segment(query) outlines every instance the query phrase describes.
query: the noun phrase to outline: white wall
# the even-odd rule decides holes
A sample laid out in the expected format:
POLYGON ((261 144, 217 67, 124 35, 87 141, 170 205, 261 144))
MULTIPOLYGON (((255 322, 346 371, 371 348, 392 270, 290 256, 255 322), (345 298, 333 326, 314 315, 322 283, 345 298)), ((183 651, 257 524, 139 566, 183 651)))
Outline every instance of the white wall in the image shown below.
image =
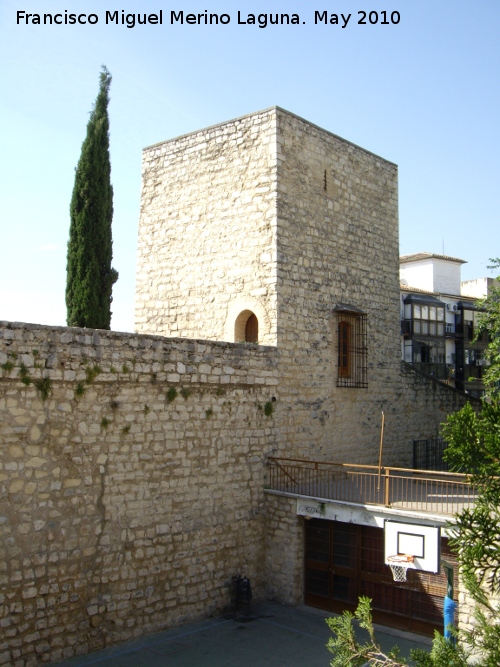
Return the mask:
POLYGON ((433 291, 443 293, 460 295, 461 264, 438 259, 434 259, 434 276, 433 291))
POLYGON ((400 264, 400 280, 405 280, 408 286, 430 291, 434 291, 433 286, 433 262, 429 259, 400 264))
POLYGON ((495 280, 491 278, 480 278, 473 280, 465 281, 461 283, 461 294, 464 295, 478 298, 482 298, 487 296, 489 289, 491 285, 495 280))
POLYGON ((409 262, 406 264, 400 264, 400 278, 407 281, 408 286, 417 288, 432 292, 460 295, 460 278, 461 264, 435 258, 427 258, 421 260, 409 262))

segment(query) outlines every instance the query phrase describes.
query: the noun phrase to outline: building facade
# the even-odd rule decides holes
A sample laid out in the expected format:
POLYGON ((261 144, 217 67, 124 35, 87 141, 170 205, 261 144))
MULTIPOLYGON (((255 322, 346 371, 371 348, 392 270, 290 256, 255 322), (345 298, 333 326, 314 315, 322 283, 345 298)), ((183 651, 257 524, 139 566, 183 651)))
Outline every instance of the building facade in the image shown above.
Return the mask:
POLYGON ((476 397, 484 396, 484 385, 482 379, 486 363, 484 355, 488 342, 487 333, 478 334, 478 325, 480 317, 480 300, 488 295, 489 279, 461 282, 460 267, 465 261, 457 258, 429 253, 418 253, 400 257, 402 358, 418 370, 451 386, 476 397))

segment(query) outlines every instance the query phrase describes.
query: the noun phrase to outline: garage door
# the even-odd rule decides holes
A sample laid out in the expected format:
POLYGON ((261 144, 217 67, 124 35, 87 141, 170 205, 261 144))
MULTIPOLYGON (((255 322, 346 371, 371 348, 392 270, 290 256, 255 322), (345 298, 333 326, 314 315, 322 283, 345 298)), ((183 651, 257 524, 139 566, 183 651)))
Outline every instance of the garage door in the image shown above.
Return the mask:
MULTIPOLYGON (((394 627, 432 635, 435 628, 442 631, 443 623, 443 600, 447 590, 446 576, 442 573, 436 575, 409 569, 407 582, 394 582, 389 567, 384 564, 384 529, 316 519, 305 521, 305 603, 328 611, 339 612, 355 609, 360 595, 371 597, 374 620, 394 627)), ((450 553, 446 539, 442 538, 441 556, 456 566, 456 557, 450 553)), ((457 581, 454 590, 458 591, 457 581)))

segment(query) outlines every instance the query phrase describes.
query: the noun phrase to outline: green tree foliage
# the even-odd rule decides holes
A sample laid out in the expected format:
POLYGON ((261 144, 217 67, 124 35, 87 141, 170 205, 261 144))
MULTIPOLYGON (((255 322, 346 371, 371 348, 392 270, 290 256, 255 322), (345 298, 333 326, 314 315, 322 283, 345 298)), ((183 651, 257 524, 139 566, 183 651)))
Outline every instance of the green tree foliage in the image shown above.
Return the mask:
POLYGON ((109 151, 109 128, 108 107, 111 75, 104 66, 100 75, 100 88, 87 127, 87 134, 82 146, 80 158, 76 169, 74 186, 70 207, 70 233, 67 256, 67 282, 66 289, 67 325, 73 326, 109 329, 111 318, 112 287, 118 278, 118 273, 111 267, 112 257, 112 241, 113 191, 110 179, 111 169, 109 151))
MULTIPOLYGON (((490 396, 500 396, 500 276, 498 276, 495 283, 490 288, 488 296, 483 300, 482 305, 485 311, 480 321, 480 329, 488 332, 490 341, 486 353, 486 358, 489 364, 486 370, 484 380, 489 389, 490 396)), ((493 269, 500 269, 500 258, 490 259, 492 263, 488 268, 493 269)))
MULTIPOLYGON (((464 582, 470 594, 477 604, 475 631, 463 637, 482 655, 481 665, 488 667, 498 667, 500 663, 500 562, 500 349, 500 288, 497 283, 483 302, 484 313, 480 321, 480 331, 488 331, 490 341, 485 355, 490 364, 484 377, 489 398, 483 401, 480 411, 476 411, 469 405, 449 417, 443 429, 443 434, 447 442, 446 457, 452 469, 471 473, 473 482, 479 494, 474 506, 463 511, 456 517, 451 544, 458 555, 464 582)), ((495 259, 492 268, 500 268, 500 260, 495 259)))
MULTIPOLYGON (((474 505, 455 516, 453 525, 448 527, 452 535, 451 545, 457 554, 464 583, 470 595, 476 603, 475 628, 472 632, 458 632, 455 642, 450 642, 436 632, 431 652, 419 650, 411 652, 411 660, 416 667, 465 667, 468 663, 479 667, 500 667, 500 381, 500 288, 497 284, 483 302, 484 313, 480 321, 480 331, 488 331, 489 341, 486 357, 490 364, 484 379, 489 395, 478 411, 469 404, 449 417, 443 428, 443 434, 447 443, 446 458, 453 470, 469 473, 478 495, 474 505)), ((374 667, 400 667, 405 664, 395 649, 386 655, 382 653, 373 631, 369 599, 362 597, 354 616, 346 612, 341 618, 326 620, 335 635, 329 642, 328 647, 335 655, 331 667, 360 667, 365 664, 374 667), (356 638, 353 625, 355 617, 361 627, 368 631, 369 639, 362 645, 356 638)), ((500 268, 500 260, 493 260, 493 267, 500 268)))
POLYGON ((375 666, 402 667, 408 663, 400 657, 398 648, 394 647, 387 655, 383 652, 376 638, 371 617, 371 600, 366 597, 361 597, 357 608, 354 614, 346 611, 339 617, 325 619, 334 636, 329 639, 327 647, 334 657, 330 663, 331 667, 362 667, 367 664, 375 666), (366 641, 360 643, 353 622, 356 619, 361 627, 369 633, 366 641))
POLYGON ((475 599, 483 605, 488 606, 486 593, 500 596, 500 401, 498 397, 493 397, 490 403, 484 401, 478 413, 469 405, 449 417, 443 429, 443 434, 448 444, 445 456, 453 469, 472 473, 472 481, 478 492, 478 497, 474 506, 463 510, 456 518, 451 545, 458 555, 466 585, 475 599))
MULTIPOLYGON (((408 661, 401 655, 397 645, 385 654, 376 638, 371 615, 371 600, 366 597, 361 597, 355 613, 345 612, 339 617, 325 619, 334 636, 330 638, 327 647, 334 656, 330 663, 331 667, 363 667, 368 664, 372 667, 404 667, 408 665, 408 661), (367 632, 367 637, 364 642, 359 640, 353 621, 358 621, 360 627, 367 632)), ((454 644, 436 632, 431 653, 420 649, 412 650, 410 654, 411 664, 415 667, 468 667, 469 652, 460 644, 454 644)))
MULTIPOLYGON (((489 506, 496 508, 500 505, 500 281, 495 284, 481 304, 485 311, 480 318, 479 333, 486 331, 490 337, 485 356, 489 364, 486 368, 484 379, 489 397, 483 401, 479 412, 468 404, 461 410, 449 416, 442 430, 448 446, 445 455, 451 469, 472 474, 472 480, 479 492, 479 498, 474 508, 463 512, 459 517, 464 523, 459 522, 458 526, 482 526, 485 530, 484 536, 494 537, 494 528, 498 526, 498 513, 487 510, 489 506)), ((476 572, 482 585, 489 574, 489 591, 500 590, 500 565, 491 558, 494 550, 500 558, 499 546, 497 541, 494 549, 488 549, 488 545, 483 541, 485 568, 477 567, 476 572)), ((500 259, 494 259, 491 268, 500 268, 500 259)), ((463 568, 467 571, 467 562, 463 562, 463 568)), ((473 560, 479 566, 476 556, 473 560)), ((476 532, 474 538, 480 537, 476 532)), ((500 539, 497 531, 496 539, 500 539)))

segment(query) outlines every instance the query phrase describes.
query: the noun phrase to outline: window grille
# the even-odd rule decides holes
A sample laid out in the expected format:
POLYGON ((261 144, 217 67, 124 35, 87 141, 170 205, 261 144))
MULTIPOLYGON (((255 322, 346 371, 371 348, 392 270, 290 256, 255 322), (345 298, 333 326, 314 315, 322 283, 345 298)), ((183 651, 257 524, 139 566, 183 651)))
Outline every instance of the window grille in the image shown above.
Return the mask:
POLYGON ((367 315, 360 310, 347 304, 340 304, 334 309, 337 316, 338 352, 337 387, 368 388, 367 367, 367 315))

